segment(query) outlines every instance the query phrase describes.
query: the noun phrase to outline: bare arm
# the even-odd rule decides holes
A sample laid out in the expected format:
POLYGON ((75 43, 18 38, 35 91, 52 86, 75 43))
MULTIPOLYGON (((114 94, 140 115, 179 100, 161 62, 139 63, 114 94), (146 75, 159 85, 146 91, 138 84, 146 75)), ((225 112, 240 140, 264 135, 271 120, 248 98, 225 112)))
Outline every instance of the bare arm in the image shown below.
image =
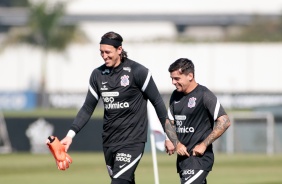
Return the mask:
POLYGON ((200 144, 196 146, 193 150, 193 155, 203 155, 207 147, 211 144, 225 132, 231 124, 231 123, 228 116, 227 115, 223 115, 216 120, 216 124, 213 130, 205 140, 200 144))
POLYGON ((165 126, 165 131, 168 137, 175 147, 178 145, 176 144, 180 142, 179 141, 176 134, 176 128, 174 123, 175 122, 168 119, 166 119, 165 126))
POLYGON ((176 150, 177 154, 183 156, 185 155, 189 157, 190 156, 188 152, 187 153, 187 149, 186 146, 181 143, 180 142, 177 137, 176 131, 176 127, 174 121, 172 121, 168 119, 166 119, 165 126, 165 131, 168 137, 173 144, 176 150))
POLYGON ((225 132, 231 124, 231 123, 228 116, 226 115, 222 115, 224 116, 219 117, 216 122, 216 124, 213 130, 209 136, 205 139, 203 143, 204 143, 206 147, 210 145, 211 144, 225 132))

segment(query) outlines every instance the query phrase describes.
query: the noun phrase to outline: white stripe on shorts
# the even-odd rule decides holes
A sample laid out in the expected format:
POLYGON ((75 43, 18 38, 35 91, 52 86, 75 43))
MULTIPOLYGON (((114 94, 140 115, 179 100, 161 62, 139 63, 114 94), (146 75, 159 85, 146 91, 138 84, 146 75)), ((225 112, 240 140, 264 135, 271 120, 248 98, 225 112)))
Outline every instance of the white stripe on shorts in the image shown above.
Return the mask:
POLYGON ((186 184, 190 184, 200 176, 203 172, 203 170, 199 170, 199 172, 192 177, 186 182, 184 183, 186 184))
POLYGON ((137 161, 138 163, 138 160, 140 160, 142 156, 142 152, 135 160, 121 170, 114 176, 113 177, 113 178, 117 178, 122 174, 132 167, 137 161))

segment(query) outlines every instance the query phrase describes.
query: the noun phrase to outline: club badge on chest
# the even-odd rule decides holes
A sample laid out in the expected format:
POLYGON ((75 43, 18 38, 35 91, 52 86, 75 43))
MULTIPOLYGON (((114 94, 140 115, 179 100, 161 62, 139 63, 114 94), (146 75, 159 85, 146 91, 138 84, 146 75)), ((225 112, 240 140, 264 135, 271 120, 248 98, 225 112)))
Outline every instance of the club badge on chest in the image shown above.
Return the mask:
POLYGON ((129 76, 127 75, 123 75, 121 78, 121 86, 124 86, 125 87, 129 85, 129 76))
POLYGON ((196 98, 195 97, 191 97, 190 99, 189 97, 188 107, 191 108, 195 107, 196 103, 196 98))

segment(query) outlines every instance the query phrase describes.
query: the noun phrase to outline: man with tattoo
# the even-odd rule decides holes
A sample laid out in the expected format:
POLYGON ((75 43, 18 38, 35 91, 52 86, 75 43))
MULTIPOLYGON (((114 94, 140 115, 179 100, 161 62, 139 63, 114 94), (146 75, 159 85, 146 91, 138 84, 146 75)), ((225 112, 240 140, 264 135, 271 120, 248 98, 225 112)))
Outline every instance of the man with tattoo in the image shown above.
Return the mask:
MULTIPOLYGON (((171 95, 167 118, 165 126, 167 136, 173 144, 177 153, 177 171, 179 174, 181 180, 181 184, 205 184, 207 183, 206 179, 213 166, 214 158, 212 143, 224 133, 231 124, 231 123, 227 114, 215 95, 206 87, 199 84, 195 81, 195 74, 194 65, 192 61, 186 58, 180 58, 170 65, 168 70, 173 84, 176 88, 171 95)), ((174 153, 171 149, 167 149, 168 154, 170 155, 174 153)))

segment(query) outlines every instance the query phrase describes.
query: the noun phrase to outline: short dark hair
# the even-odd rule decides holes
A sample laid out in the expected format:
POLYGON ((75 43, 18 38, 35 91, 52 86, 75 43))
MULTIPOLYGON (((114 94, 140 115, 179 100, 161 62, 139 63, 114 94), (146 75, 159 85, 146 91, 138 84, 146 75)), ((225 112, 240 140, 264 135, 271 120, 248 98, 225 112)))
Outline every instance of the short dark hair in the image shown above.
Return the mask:
POLYGON ((179 70, 181 74, 182 73, 186 75, 189 75, 187 74, 192 73, 194 77, 195 73, 194 75, 195 71, 195 69, 194 65, 192 61, 186 58, 180 58, 178 59, 170 65, 169 69, 168 70, 170 73, 175 71, 178 70, 179 70))
MULTIPOLYGON (((101 41, 102 40, 106 38, 107 39, 114 40, 121 43, 123 42, 123 39, 121 35, 112 31, 106 33, 101 37, 101 41)), ((125 58, 127 58, 128 57, 127 53, 123 48, 122 51, 121 55, 122 59, 125 58)), ((116 46, 112 45, 116 48, 120 47, 118 46, 116 46)))

